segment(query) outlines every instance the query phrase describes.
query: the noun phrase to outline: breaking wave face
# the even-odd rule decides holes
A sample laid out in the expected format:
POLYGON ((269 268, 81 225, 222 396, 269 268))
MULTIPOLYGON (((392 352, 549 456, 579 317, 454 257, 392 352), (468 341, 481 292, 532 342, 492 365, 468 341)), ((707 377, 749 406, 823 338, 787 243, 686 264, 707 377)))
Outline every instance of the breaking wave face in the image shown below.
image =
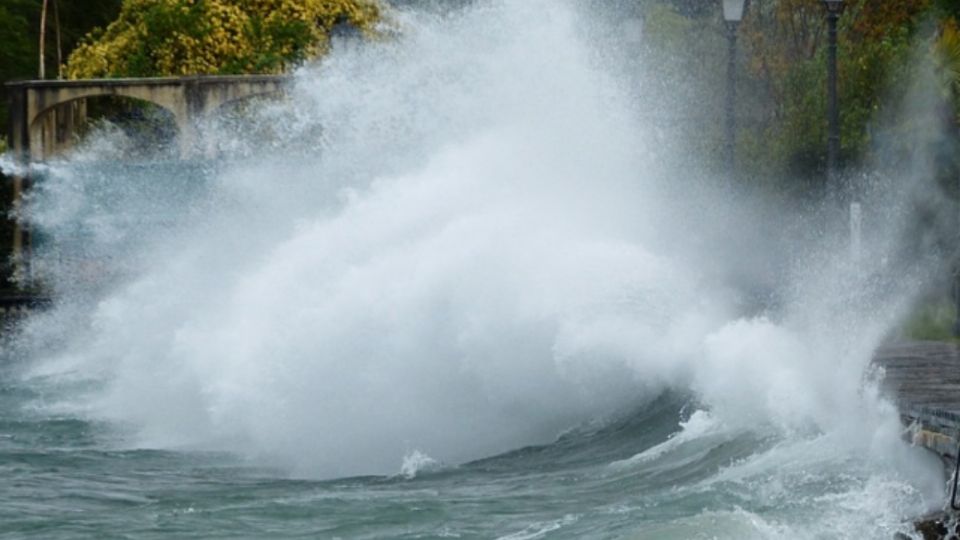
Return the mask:
MULTIPOLYGON (((453 15, 394 14, 397 37, 369 44, 341 43, 321 65, 300 70, 287 100, 253 107, 243 130, 227 122, 209 126, 207 136, 222 158, 184 174, 159 165, 138 169, 88 165, 102 148, 52 166, 26 207, 33 226, 49 238, 35 265, 61 299, 61 306, 28 322, 21 335, 35 375, 80 379, 84 390, 58 404, 131 427, 135 446, 227 450, 313 478, 392 473, 425 464, 455 464, 554 439, 565 429, 641 406, 669 387, 693 391, 717 427, 774 430, 789 438, 830 433, 854 456, 896 455, 899 463, 916 461, 898 442, 898 419, 864 375, 873 349, 895 321, 923 273, 890 262, 890 274, 852 272, 840 234, 712 188, 720 181, 691 173, 681 145, 666 144, 646 116, 666 103, 651 84, 639 93, 613 68, 617 58, 590 36, 596 24, 563 2, 541 0, 486 1, 453 15), (83 236, 86 263, 68 264, 59 239, 83 236), (109 284, 90 276, 111 269, 109 284)), ((894 238, 899 222, 895 214, 874 227, 878 239, 894 238)), ((892 254, 894 246, 866 238, 866 258, 892 254)), ((918 485, 935 478, 935 469, 917 467, 918 485)))

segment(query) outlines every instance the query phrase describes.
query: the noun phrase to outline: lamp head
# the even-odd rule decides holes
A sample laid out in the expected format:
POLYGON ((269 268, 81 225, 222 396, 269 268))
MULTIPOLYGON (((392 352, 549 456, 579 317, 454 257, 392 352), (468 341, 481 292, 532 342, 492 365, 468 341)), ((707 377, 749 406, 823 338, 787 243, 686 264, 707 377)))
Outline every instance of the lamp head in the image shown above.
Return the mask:
POLYGON ((632 44, 638 44, 643 42, 643 21, 637 18, 630 18, 623 21, 622 26, 625 42, 632 44))
POLYGON ((722 0, 724 19, 728 22, 739 22, 742 20, 746 2, 746 0, 722 0))
POLYGON ((843 0, 822 0, 825 7, 831 13, 837 13, 841 12, 843 8, 844 2, 843 0))

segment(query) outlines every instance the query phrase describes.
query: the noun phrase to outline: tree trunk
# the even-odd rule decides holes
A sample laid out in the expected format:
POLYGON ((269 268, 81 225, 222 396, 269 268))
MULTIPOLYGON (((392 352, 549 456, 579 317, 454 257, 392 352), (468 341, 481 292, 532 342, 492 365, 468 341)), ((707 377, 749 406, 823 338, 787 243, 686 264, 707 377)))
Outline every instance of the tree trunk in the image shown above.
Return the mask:
POLYGON ((45 35, 48 0, 43 0, 40 22, 39 43, 39 79, 45 79, 45 35))
POLYGON ((54 21, 55 25, 57 61, 57 79, 63 79, 63 65, 62 50, 61 27, 58 4, 59 4, 59 0, 53 0, 54 21))

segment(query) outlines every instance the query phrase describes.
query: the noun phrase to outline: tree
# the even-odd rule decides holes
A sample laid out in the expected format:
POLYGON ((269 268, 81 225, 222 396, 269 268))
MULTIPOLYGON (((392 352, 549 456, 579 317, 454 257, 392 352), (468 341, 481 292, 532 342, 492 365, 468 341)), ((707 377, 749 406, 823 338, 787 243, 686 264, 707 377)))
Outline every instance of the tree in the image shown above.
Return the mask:
POLYGON ((935 50, 937 54, 938 65, 945 88, 946 93, 951 97, 955 108, 960 115, 960 31, 956 19, 951 18, 944 22, 940 30, 938 38, 935 44, 935 50))
POLYGON ((380 17, 381 11, 375 0, 124 0, 118 18, 103 31, 91 33, 66 61, 68 78, 118 77, 125 76, 140 77, 172 75, 261 73, 278 73, 309 58, 323 54, 328 49, 330 32, 337 25, 347 23, 369 34, 380 17))
MULTIPOLYGON (((746 161, 765 162, 774 170, 807 178, 821 178, 820 171, 824 165, 826 133, 826 72, 825 65, 826 27, 823 7, 819 0, 758 0, 743 25, 750 72, 766 91, 766 118, 761 135, 756 136, 747 150, 755 159, 746 161)), ((840 82, 842 159, 849 163, 864 157, 869 151, 873 142, 870 127, 885 103, 893 103, 906 91, 909 60, 921 17, 930 12, 930 0, 905 0, 894 2, 877 2, 870 0, 847 1, 846 11, 841 19, 838 65, 840 82)))
POLYGON ((46 29, 46 24, 48 8, 48 0, 43 0, 41 11, 39 39, 39 53, 38 57, 39 65, 39 79, 45 79, 45 53, 46 49, 45 45, 46 29))
MULTIPOLYGON (((1 0, 0 5, 0 41, 3 45, 0 49, 0 82, 22 79, 36 78, 39 66, 39 30, 42 7, 42 0, 1 0)), ((98 26, 105 25, 116 17, 120 6, 120 0, 84 0, 84 2, 54 2, 54 17, 60 19, 62 46, 64 50, 71 50, 82 37, 98 26)), ((0 94, 0 129, 6 130, 7 120, 7 100, 0 94)), ((56 52, 50 48, 44 54, 47 65, 57 65, 56 52)))

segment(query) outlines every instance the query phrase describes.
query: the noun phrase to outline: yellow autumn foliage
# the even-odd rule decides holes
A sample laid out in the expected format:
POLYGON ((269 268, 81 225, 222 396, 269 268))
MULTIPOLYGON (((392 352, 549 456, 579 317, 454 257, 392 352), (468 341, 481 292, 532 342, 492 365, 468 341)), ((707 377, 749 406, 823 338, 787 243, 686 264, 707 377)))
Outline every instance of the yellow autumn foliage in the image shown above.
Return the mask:
POLYGON ((382 16, 378 0, 124 0, 119 17, 104 30, 87 36, 82 44, 73 51, 65 65, 68 78, 84 78, 246 73, 279 73, 297 63, 323 54, 329 46, 329 33, 337 24, 348 23, 368 35, 382 16))
POLYGON ((942 71, 948 84, 952 85, 954 90, 960 95, 960 29, 956 20, 948 19, 943 25, 935 46, 942 71))

